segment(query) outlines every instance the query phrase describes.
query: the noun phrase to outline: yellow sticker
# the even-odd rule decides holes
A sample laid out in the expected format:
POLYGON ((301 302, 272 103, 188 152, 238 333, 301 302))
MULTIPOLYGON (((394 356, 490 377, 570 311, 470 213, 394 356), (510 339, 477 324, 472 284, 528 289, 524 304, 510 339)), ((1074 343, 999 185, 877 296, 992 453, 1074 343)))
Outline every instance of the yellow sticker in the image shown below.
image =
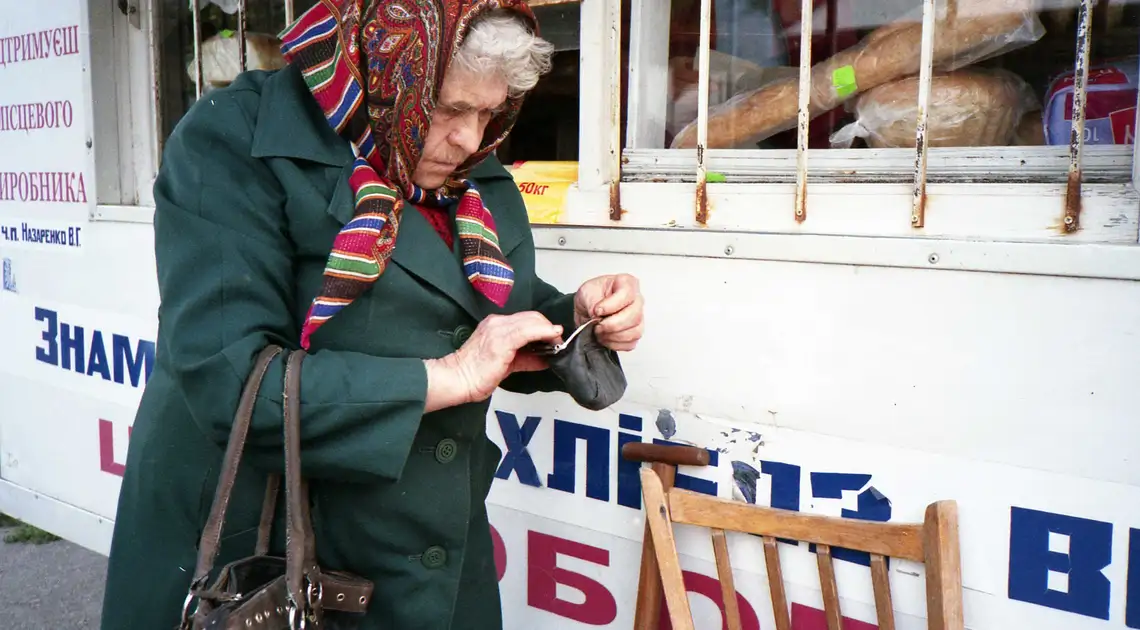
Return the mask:
POLYGON ((858 91, 854 68, 850 65, 846 65, 835 69, 832 74, 832 84, 838 96, 845 97, 850 95, 858 91))
POLYGON ((510 170, 526 206, 531 224, 555 224, 560 222, 564 211, 567 191, 578 179, 578 162, 557 162, 525 161, 514 164, 510 170))

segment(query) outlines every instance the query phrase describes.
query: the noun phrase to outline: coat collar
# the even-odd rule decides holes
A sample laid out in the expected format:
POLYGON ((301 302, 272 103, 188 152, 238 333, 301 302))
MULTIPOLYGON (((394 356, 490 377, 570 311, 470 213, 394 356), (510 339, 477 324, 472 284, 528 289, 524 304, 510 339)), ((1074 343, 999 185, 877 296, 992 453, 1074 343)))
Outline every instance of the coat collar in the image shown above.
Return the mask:
MULTIPOLYGON (((276 157, 305 160, 326 165, 337 171, 336 182, 326 212, 342 226, 352 219, 354 211, 354 199, 349 183, 352 168, 353 154, 348 142, 336 134, 328 124, 296 68, 289 66, 270 75, 264 83, 253 140, 252 155, 259 158, 276 157)), ((499 310, 492 303, 480 299, 463 272, 457 238, 455 247, 450 249, 418 211, 409 207, 402 214, 399 233, 391 261, 448 296, 476 320, 499 310)), ((511 176, 497 159, 490 157, 471 170, 470 178, 481 188, 497 180, 510 180, 511 176)), ((512 242, 515 230, 508 227, 509 235, 499 234, 506 253, 515 243, 503 242, 503 236, 512 242)))
POLYGON ((287 65, 284 69, 271 73, 262 86, 259 110, 252 142, 252 156, 256 158, 279 157, 307 160, 331 166, 342 166, 351 164, 353 155, 350 145, 332 129, 312 97, 298 69, 287 65))

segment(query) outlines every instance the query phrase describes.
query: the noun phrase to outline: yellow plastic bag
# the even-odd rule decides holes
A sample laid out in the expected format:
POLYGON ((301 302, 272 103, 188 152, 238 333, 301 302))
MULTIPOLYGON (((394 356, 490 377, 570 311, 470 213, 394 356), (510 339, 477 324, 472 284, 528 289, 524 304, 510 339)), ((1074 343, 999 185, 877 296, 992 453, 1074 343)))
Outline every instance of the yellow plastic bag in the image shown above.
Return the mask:
POLYGON ((520 161, 513 164, 510 170, 523 198, 531 224, 554 224, 560 222, 565 208, 565 201, 568 188, 578 180, 578 163, 574 161, 520 161))

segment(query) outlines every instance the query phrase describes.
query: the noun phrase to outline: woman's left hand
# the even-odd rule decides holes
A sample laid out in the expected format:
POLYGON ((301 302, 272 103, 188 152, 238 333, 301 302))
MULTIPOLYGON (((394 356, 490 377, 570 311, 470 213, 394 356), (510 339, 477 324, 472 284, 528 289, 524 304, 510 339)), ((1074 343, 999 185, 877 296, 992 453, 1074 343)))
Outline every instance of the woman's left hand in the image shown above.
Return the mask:
POLYGON ((596 277, 582 284, 575 295, 574 304, 576 327, 594 317, 604 318, 596 325, 595 334, 600 344, 615 351, 629 351, 634 349, 642 336, 644 327, 643 316, 644 299, 640 292, 639 281, 634 276, 627 274, 616 274, 596 277))

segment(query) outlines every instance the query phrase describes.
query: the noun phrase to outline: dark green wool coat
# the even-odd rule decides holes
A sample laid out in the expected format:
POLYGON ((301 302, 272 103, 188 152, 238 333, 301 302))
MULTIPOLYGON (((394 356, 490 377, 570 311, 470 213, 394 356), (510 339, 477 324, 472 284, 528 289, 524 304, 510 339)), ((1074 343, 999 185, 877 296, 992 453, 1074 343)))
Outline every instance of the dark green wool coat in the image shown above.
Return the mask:
MULTIPOLYGON (((232 86, 205 94, 168 139, 155 189, 155 250, 161 299, 156 365, 135 418, 114 530, 102 622, 102 630, 167 630, 175 628, 195 565, 197 543, 210 506, 239 393, 259 350, 269 342, 299 348, 300 323, 318 289, 335 234, 353 215, 349 178, 352 151, 325 121, 295 69, 244 73, 232 86)), ((375 596, 359 629, 489 630, 501 628, 500 599, 484 502, 502 453, 485 435, 487 403, 469 404, 423 415, 427 378, 421 359, 445 356, 458 348, 485 315, 536 309, 568 330, 573 326, 572 299, 535 276, 535 250, 526 211, 513 179, 493 156, 471 174, 496 220, 501 246, 517 274, 509 302, 501 310, 476 293, 462 272, 458 248, 450 249, 420 213, 404 211, 395 252, 385 273, 370 290, 318 330, 302 370, 302 473, 310 480, 317 553, 324 568, 349 570, 376 581, 375 596)), ((277 358, 265 377, 215 567, 253 552, 266 472, 283 472, 282 407, 283 361, 277 358)), ((513 375, 501 387, 515 392, 561 391, 561 383, 549 372, 513 375)), ((283 554, 283 502, 279 501, 272 552, 283 554)))

